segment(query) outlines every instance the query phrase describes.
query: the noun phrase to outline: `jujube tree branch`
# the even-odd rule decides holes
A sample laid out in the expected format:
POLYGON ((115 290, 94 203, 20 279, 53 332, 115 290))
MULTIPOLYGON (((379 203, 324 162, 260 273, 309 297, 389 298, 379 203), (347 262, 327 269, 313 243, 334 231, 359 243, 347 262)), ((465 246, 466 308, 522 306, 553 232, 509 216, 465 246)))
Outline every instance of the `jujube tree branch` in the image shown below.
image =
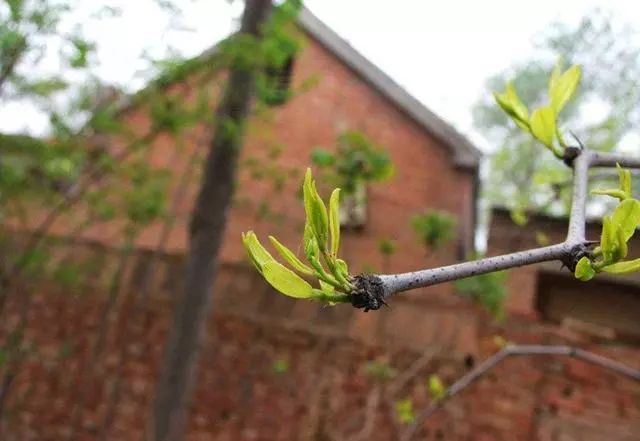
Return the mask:
POLYGON ((640 201, 631 197, 631 173, 623 167, 640 168, 640 159, 593 152, 583 146, 578 139, 579 146, 568 145, 557 122, 559 114, 572 97, 577 87, 581 74, 580 67, 573 66, 563 72, 559 64, 551 75, 549 86, 549 103, 535 110, 529 116, 529 111, 519 98, 513 84, 508 84, 505 93, 495 95, 497 103, 517 125, 530 134, 573 170, 573 197, 566 241, 549 246, 445 266, 398 274, 380 275, 361 274, 349 275, 346 262, 338 258, 340 229, 338 217, 338 189, 333 192, 328 210, 317 191, 309 169, 303 187, 304 203, 307 219, 303 241, 308 265, 299 260, 294 253, 271 236, 270 239, 279 253, 294 270, 306 276, 316 276, 320 286, 316 289, 293 271, 276 261, 251 231, 243 235, 243 241, 253 263, 271 285, 284 294, 295 298, 312 299, 330 303, 349 303, 366 311, 379 309, 393 295, 404 291, 522 266, 549 261, 560 261, 580 280, 587 281, 600 272, 622 273, 640 270, 640 260, 624 261, 628 251, 627 243, 640 223, 640 201), (611 216, 604 216, 602 233, 601 241, 589 240, 585 237, 585 217, 588 192, 589 171, 590 167, 617 167, 621 188, 595 191, 595 193, 615 197, 621 201, 611 216))

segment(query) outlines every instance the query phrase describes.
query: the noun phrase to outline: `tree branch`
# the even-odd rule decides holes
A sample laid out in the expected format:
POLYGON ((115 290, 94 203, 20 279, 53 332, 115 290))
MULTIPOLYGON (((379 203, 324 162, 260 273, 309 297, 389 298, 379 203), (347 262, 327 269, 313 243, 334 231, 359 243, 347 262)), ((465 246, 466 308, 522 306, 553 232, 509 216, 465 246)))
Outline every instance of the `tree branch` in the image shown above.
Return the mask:
POLYGON ((502 361, 511 356, 528 356, 551 355, 572 357, 597 366, 636 381, 640 381, 640 370, 603 356, 571 346, 561 345, 509 345, 485 360, 458 380, 447 389, 444 396, 421 413, 416 419, 412 425, 408 427, 401 437, 401 441, 409 441, 429 417, 442 408, 445 402, 471 385, 502 361))
POLYGON ((536 263, 561 259, 571 251, 565 242, 564 243, 492 257, 440 267, 399 274, 378 276, 382 281, 384 287, 385 297, 400 292, 420 287, 424 287, 468 277, 536 263))
POLYGON ((550 246, 445 266, 398 274, 365 276, 360 277, 376 279, 377 284, 380 288, 378 293, 368 293, 376 302, 372 304, 365 305, 366 309, 377 309, 391 295, 408 290, 456 280, 472 276, 548 261, 560 261, 572 271, 580 258, 588 253, 589 246, 594 244, 585 238, 586 203, 588 195, 588 174, 590 167, 615 167, 617 163, 627 168, 640 168, 640 158, 631 158, 614 154, 598 153, 585 149, 573 152, 574 156, 566 161, 573 169, 573 197, 567 237, 564 242, 550 246))

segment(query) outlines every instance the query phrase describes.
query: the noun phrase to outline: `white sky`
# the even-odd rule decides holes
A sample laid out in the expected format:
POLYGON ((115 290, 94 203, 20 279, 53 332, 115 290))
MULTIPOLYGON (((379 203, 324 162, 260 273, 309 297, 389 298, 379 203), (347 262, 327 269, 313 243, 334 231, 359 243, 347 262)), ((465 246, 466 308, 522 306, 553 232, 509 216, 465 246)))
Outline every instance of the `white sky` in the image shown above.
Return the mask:
MULTIPOLYGON (((532 53, 532 39, 555 19, 575 24, 587 11, 597 7, 612 11, 621 20, 633 18, 640 24, 640 2, 633 0, 540 0, 530 1, 496 0, 394 0, 308 0, 304 3, 317 16, 425 104, 485 148, 484 140, 472 131, 471 106, 483 94, 489 93, 483 86, 487 77, 507 67, 518 59, 525 59, 532 53)), ((98 42, 99 74, 103 79, 140 87, 144 82, 137 73, 145 66, 139 55, 145 48, 153 53, 168 45, 179 48, 187 56, 196 55, 229 33, 243 3, 237 0, 230 5, 227 0, 185 0, 185 16, 183 22, 190 30, 166 32, 169 16, 153 5, 153 0, 116 0, 108 3, 119 5, 124 13, 121 18, 90 22, 81 13, 74 19, 85 24, 87 36, 98 42)), ((22 106, 8 106, 0 110, 0 128, 7 130, 30 129, 33 133, 41 130, 42 120, 22 106)), ((83 0, 82 7, 93 10, 103 3, 83 0)))

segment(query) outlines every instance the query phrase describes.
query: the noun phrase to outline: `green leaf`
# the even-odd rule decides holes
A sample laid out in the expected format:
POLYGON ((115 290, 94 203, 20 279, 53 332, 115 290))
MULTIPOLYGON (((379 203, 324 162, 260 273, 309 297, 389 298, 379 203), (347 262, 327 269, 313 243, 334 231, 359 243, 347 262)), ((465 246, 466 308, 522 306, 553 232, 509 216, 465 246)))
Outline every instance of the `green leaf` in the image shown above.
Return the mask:
POLYGON ((506 91, 506 95, 516 116, 518 120, 524 122, 528 121, 529 117, 528 109, 522 102, 516 90, 512 80, 507 85, 506 91))
POLYGON ((287 262, 296 270, 303 274, 310 275, 314 274, 313 270, 298 259, 292 251, 282 244, 273 236, 269 236, 269 239, 278 252, 283 258, 287 262))
POLYGON ((340 240, 340 225, 339 212, 340 190, 341 189, 337 188, 332 192, 330 199, 329 206, 329 228, 331 236, 331 253, 333 256, 337 256, 340 240))
POLYGON ((548 95, 549 97, 553 96, 555 91, 557 87, 558 81, 562 73, 562 64, 563 64, 560 58, 554 67, 554 68, 550 77, 548 87, 548 95))
POLYGON ((617 243, 618 247, 614 256, 614 259, 617 261, 626 257, 628 253, 628 248, 627 243, 625 239, 624 232, 623 228, 619 228, 616 230, 617 238, 617 243))
POLYGON ((336 259, 335 264, 336 262, 336 266, 338 273, 338 275, 346 280, 350 279, 349 278, 349 275, 347 263, 344 260, 340 259, 336 259))
POLYGON ((610 216, 604 216, 602 229, 600 245, 602 250, 603 257, 605 262, 613 262, 613 255, 616 249, 616 242, 617 242, 614 228, 612 220, 610 216))
POLYGON ((446 388, 441 380, 438 375, 432 374, 429 378, 429 390, 432 400, 436 402, 441 400, 445 397, 446 393, 446 388))
POLYGON ((550 107, 543 107, 534 111, 531 117, 530 124, 532 134, 546 146, 554 152, 553 142, 556 131, 556 112, 550 107))
POLYGON ((292 271, 274 260, 272 260, 265 263, 262 267, 262 274, 270 285, 280 292, 290 297, 303 299, 313 297, 313 290, 310 284, 292 271))
POLYGON ((335 295, 335 287, 330 284, 325 282, 321 280, 319 280, 319 282, 322 292, 330 296, 335 295))
POLYGON ((326 207, 317 192, 314 181, 312 179, 311 169, 308 167, 305 177, 303 188, 303 193, 306 216, 308 221, 312 228, 313 233, 321 250, 326 249, 328 238, 328 219, 326 207))
POLYGON ((319 250, 318 248, 317 241, 313 235, 312 227, 308 224, 306 224, 304 234, 304 251, 305 255, 309 261, 317 258, 319 254, 319 250))
POLYGON ((628 197, 631 197, 631 174, 630 170, 622 168, 617 162, 616 167, 618 171, 619 177, 620 189, 628 195, 628 197))
POLYGON ((521 119, 521 114, 518 113, 512 102, 512 96, 507 92, 500 94, 494 92, 494 98, 503 111, 510 117, 512 118, 517 125, 527 131, 530 131, 528 119, 521 119))
POLYGON ((640 259, 634 259, 636 260, 618 262, 604 267, 603 266, 602 271, 615 274, 623 274, 628 273, 635 272, 640 270, 640 259))
POLYGON ((625 244, 633 235, 637 227, 640 223, 640 202, 635 199, 626 199, 617 206, 612 216, 612 220, 614 224, 618 225, 618 227, 622 229, 625 244))
POLYGON ((550 91, 551 106, 558 115, 572 97, 579 83, 581 74, 580 66, 574 65, 561 75, 553 84, 553 86, 550 91))
POLYGON ((410 398, 406 398, 406 399, 398 401, 395 404, 396 415, 399 421, 404 424, 409 424, 413 423, 416 419, 412 401, 410 398))
POLYGON ((590 260, 586 257, 582 257, 576 266, 575 272, 575 276, 578 280, 585 281, 591 280, 595 275, 595 270, 592 268, 590 260))
POLYGON ((256 235, 253 231, 250 231, 242 234, 242 241, 252 262, 259 272, 263 274, 263 268, 265 264, 271 261, 276 261, 270 254, 260 243, 256 235))
POLYGON ((311 258, 309 260, 310 265, 313 267, 315 274, 318 278, 320 280, 330 284, 336 287, 341 287, 342 284, 336 280, 336 278, 329 274, 322 265, 318 256, 311 258))
POLYGON ((600 195, 609 196, 621 200, 619 201, 623 201, 629 197, 629 195, 623 191, 619 189, 596 189, 591 191, 591 194, 596 195, 600 195))

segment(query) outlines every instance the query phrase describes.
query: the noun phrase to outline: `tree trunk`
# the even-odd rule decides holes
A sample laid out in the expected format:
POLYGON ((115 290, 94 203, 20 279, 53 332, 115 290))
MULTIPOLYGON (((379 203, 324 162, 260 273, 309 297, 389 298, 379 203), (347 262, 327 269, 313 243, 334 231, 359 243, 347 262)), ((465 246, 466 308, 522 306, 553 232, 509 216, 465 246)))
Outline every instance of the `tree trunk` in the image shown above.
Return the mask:
MULTIPOLYGON (((216 258, 223 238, 227 212, 232 196, 236 175, 237 162, 242 142, 242 136, 248 115, 255 84, 255 69, 233 64, 230 68, 226 91, 216 110, 215 131, 203 172, 203 179, 191 220, 184 291, 176 306, 173 327, 170 329, 154 405, 152 436, 155 441, 177 441, 183 439, 187 426, 188 410, 195 385, 197 362, 200 343, 210 311, 210 300, 212 296, 212 287, 217 268, 216 258)), ((262 37, 260 30, 271 10, 271 0, 246 0, 240 32, 258 38, 262 37)))

